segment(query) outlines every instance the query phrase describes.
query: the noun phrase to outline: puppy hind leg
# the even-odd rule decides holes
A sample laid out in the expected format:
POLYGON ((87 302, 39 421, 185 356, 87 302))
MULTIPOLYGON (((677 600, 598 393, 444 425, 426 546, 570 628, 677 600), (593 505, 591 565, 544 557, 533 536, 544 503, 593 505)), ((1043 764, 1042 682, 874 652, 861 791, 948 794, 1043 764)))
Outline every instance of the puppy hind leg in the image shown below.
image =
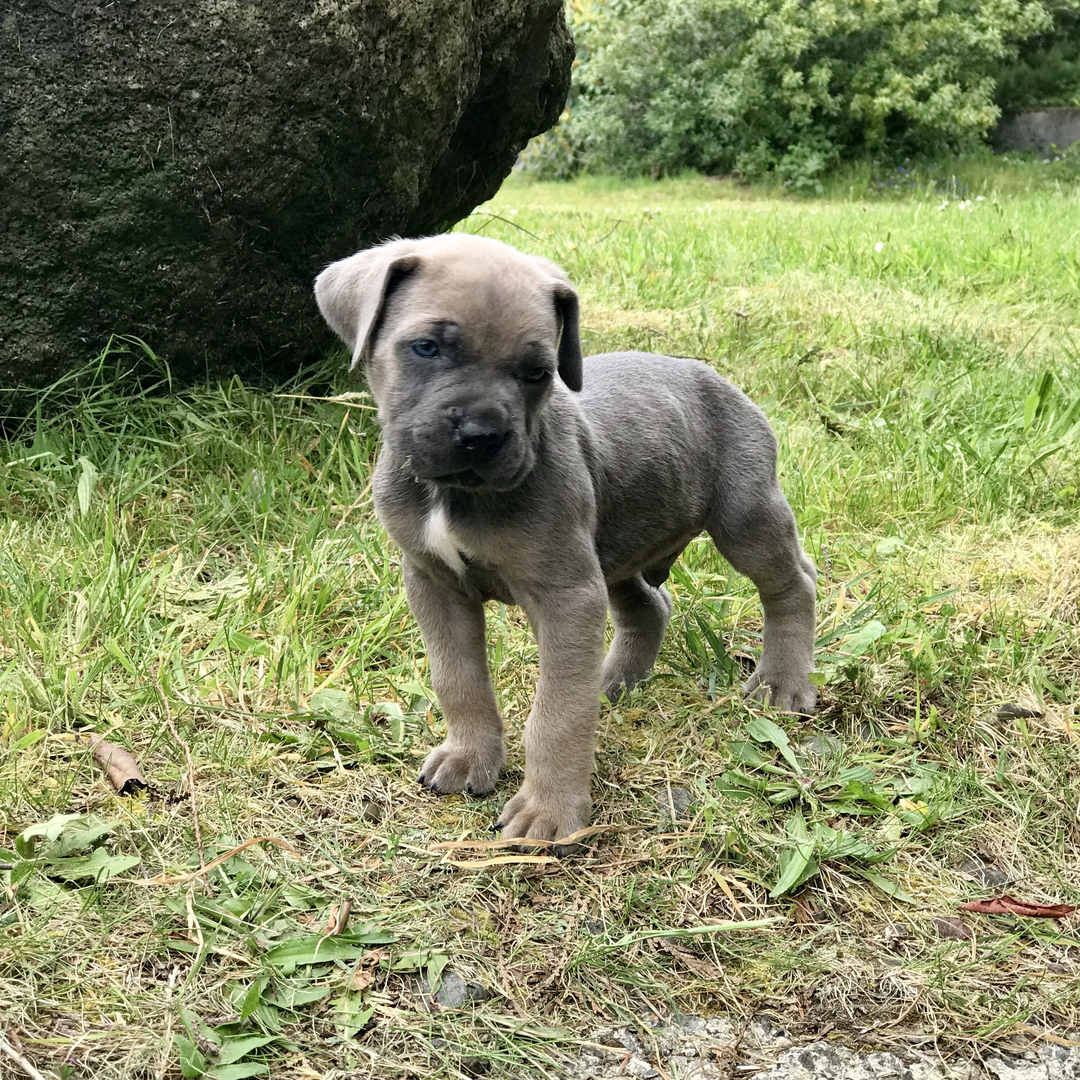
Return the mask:
POLYGON ((613 641, 603 664, 601 688, 606 697, 613 702, 630 691, 649 674, 658 655, 672 611, 672 599, 666 589, 649 585, 640 573, 625 581, 608 586, 608 602, 615 631, 613 641))
POLYGON ((717 547, 735 570, 750 578, 760 594, 764 616, 762 656, 745 689, 747 697, 767 702, 781 711, 808 714, 814 711, 818 693, 808 677, 813 668, 816 608, 816 569, 799 544, 794 516, 777 484, 749 504, 722 506, 707 527, 717 547))

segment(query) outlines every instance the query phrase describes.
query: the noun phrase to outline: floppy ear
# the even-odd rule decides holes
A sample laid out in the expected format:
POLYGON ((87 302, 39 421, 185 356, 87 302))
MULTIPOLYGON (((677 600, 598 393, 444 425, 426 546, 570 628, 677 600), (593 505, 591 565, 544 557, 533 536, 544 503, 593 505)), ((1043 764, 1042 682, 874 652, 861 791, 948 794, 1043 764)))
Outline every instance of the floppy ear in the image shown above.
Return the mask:
POLYGON ((556 309, 561 325, 561 332, 558 350, 558 372, 563 382, 573 391, 581 391, 583 374, 583 360, 579 332, 579 302, 577 292, 568 284, 560 281, 555 284, 554 295, 556 309))
POLYGON ((416 269, 420 262, 420 256, 408 249, 409 241, 394 241, 361 252, 331 264, 318 275, 315 282, 315 297, 321 313, 330 327, 348 346, 352 355, 350 370, 354 370, 368 360, 387 300, 394 287, 404 275, 416 269))

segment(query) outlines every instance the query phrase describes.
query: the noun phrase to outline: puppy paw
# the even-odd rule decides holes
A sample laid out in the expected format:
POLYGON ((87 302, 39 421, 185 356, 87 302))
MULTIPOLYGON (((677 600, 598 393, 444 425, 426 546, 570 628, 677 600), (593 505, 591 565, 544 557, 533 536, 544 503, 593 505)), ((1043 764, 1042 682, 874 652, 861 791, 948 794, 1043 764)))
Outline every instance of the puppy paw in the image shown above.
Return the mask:
MULTIPOLYGON (((507 839, 524 838, 549 841, 562 839, 588 826, 591 814, 591 799, 587 792, 576 796, 564 792, 557 798, 551 797, 543 798, 523 788, 506 805, 496 826, 507 839)), ((558 845, 538 849, 524 843, 519 850, 551 854, 562 857, 573 852, 578 845, 558 845)))
POLYGON ((629 695, 636 686, 648 675, 647 671, 641 674, 627 671, 618 671, 609 673, 605 672, 601 692, 610 703, 614 704, 624 697, 629 695))
POLYGON ((418 778, 419 783, 436 794, 446 794, 463 791, 473 795, 486 795, 492 791, 504 764, 505 754, 503 743, 499 740, 479 745, 452 744, 449 740, 431 751, 426 758, 418 778))
POLYGON ((763 672, 759 669, 751 676, 745 687, 745 697, 768 705, 781 712, 808 715, 815 713, 817 699, 817 690, 806 675, 786 672, 763 672))

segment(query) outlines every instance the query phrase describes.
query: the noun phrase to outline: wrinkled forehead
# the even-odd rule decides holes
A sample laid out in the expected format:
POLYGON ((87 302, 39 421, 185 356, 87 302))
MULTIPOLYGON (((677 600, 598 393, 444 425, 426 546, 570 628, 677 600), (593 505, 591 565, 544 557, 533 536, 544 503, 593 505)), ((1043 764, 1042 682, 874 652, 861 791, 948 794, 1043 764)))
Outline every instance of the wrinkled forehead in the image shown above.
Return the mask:
POLYGON ((534 341, 554 345, 559 332, 554 293, 554 283, 536 264, 514 252, 507 256, 497 250, 480 253, 440 253, 432 256, 425 254, 422 263, 401 289, 395 320, 400 331, 421 331, 430 326, 452 324, 458 326, 463 344, 480 351, 507 351, 534 341))

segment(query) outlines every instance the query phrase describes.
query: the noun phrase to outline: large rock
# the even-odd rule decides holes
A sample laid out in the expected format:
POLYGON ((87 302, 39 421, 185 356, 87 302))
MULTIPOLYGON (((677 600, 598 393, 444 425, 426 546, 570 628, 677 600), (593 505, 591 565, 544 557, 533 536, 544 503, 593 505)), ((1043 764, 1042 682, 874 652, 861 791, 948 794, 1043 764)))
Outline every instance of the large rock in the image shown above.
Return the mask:
POLYGON ((446 227, 496 191, 526 140, 555 122, 565 100, 573 51, 560 0, 3 0, 0 16, 0 385, 42 384, 94 357, 112 333, 136 335, 152 346, 182 380, 236 373, 277 378, 318 357, 331 340, 311 300, 311 280, 323 265, 387 235, 428 233, 446 227))

